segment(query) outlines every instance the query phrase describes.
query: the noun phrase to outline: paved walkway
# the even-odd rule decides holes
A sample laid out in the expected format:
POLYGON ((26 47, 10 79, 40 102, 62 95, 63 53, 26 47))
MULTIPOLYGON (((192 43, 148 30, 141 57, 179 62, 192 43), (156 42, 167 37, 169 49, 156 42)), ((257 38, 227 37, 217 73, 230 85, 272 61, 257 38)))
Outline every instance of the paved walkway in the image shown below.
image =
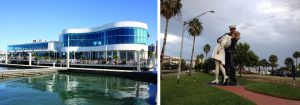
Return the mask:
POLYGON ((239 95, 254 102, 258 105, 300 105, 300 101, 284 99, 282 98, 274 97, 253 92, 245 89, 243 86, 216 86, 216 87, 239 95))

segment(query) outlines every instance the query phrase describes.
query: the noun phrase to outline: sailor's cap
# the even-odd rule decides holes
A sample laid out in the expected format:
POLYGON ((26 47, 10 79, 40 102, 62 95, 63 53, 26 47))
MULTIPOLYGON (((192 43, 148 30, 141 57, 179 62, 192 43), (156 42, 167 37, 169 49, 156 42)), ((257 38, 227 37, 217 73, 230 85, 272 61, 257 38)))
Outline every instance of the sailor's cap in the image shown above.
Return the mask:
POLYGON ((230 25, 229 28, 236 28, 236 25, 230 25))

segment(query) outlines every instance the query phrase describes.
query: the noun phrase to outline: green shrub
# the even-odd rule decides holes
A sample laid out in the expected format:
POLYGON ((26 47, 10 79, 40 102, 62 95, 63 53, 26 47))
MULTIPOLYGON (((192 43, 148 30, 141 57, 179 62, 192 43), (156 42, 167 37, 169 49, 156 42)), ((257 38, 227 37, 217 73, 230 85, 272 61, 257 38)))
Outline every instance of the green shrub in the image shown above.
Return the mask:
POLYGON ((214 59, 213 58, 209 58, 205 60, 202 66, 203 66, 204 71, 205 73, 209 73, 210 70, 214 70, 215 68, 214 59))
POLYGON ((194 68, 196 72, 198 72, 202 69, 203 63, 199 63, 195 65, 194 68))

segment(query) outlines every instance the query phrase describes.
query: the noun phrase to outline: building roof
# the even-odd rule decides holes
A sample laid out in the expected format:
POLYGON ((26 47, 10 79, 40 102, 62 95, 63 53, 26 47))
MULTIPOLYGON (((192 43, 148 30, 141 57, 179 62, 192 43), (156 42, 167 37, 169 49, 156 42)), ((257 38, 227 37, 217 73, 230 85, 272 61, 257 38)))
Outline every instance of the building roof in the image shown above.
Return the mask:
POLYGON ((148 25, 144 23, 135 21, 119 21, 121 22, 116 22, 107 24, 100 26, 92 28, 81 28, 67 29, 63 30, 61 34, 72 33, 84 33, 95 32, 100 31, 111 28, 122 27, 138 27, 146 29, 148 29, 148 25))

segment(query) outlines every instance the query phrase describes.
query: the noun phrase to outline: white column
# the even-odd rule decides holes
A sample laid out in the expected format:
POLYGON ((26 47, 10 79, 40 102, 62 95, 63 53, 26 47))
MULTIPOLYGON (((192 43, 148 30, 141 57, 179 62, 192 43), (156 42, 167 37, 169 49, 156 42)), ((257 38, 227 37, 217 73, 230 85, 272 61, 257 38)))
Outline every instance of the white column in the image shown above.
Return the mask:
POLYGON ((68 50, 66 53, 67 53, 66 56, 67 54, 66 61, 66 65, 69 69, 70 64, 69 66, 70 61, 69 63, 70 58, 70 54, 68 50))
POLYGON ((5 64, 8 64, 8 52, 6 52, 5 55, 5 64))
POLYGON ((111 59, 113 59, 113 58, 114 54, 113 56, 114 51, 111 51, 111 59))
POLYGON ((31 67, 32 63, 31 65, 32 58, 32 54, 33 53, 29 52, 29 64, 31 67))
POLYGON ((137 70, 140 71, 140 53, 141 52, 137 51, 137 70))
POLYGON ((147 54, 149 52, 144 52, 143 54, 143 58, 145 61, 145 67, 149 66, 148 65, 148 63, 147 60, 148 60, 147 57, 148 59, 147 54))
POLYGON ((137 61, 137 55, 138 51, 134 51, 134 60, 137 61))
POLYGON ((107 64, 107 45, 104 47, 106 47, 105 50, 105 58, 107 64))

